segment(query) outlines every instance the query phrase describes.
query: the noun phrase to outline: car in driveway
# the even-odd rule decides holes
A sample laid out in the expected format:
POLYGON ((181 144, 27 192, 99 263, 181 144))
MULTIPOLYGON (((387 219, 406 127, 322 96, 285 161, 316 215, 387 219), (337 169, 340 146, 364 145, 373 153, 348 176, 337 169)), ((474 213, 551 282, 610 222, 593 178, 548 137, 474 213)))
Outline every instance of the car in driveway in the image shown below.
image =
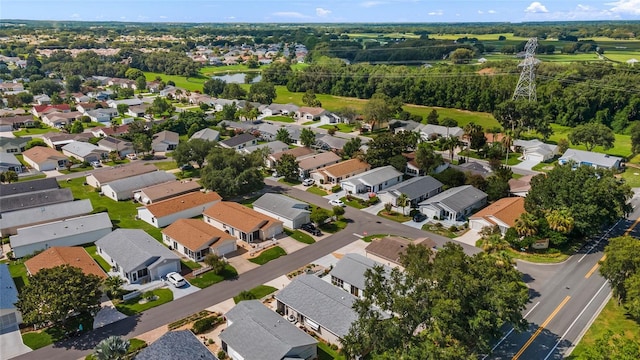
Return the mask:
POLYGON ((166 280, 175 287, 178 288, 183 286, 186 285, 186 281, 179 273, 175 272, 172 272, 168 274, 167 273, 166 280))
POLYGON ((127 154, 126 157, 131 160, 137 160, 137 155, 134 153, 129 153, 131 154, 127 154))
POLYGON ((417 213, 413 215, 413 221, 419 223, 425 221, 427 218, 428 217, 424 214, 420 212, 417 213))
POLYGON ((346 205, 339 199, 333 199, 329 201, 329 204, 332 206, 339 206, 343 207, 346 205))
POLYGON ((91 166, 95 168, 97 168, 102 167, 101 163, 98 161, 93 161, 92 163, 91 161, 91 166))
POLYGON ((315 236, 321 236, 322 234, 321 232, 314 224, 310 223, 304 223, 306 224, 302 224, 300 228, 305 231, 315 236))
POLYGON ((302 180, 302 184, 305 186, 309 186, 313 185, 315 181, 314 180, 314 179, 309 178, 302 180))

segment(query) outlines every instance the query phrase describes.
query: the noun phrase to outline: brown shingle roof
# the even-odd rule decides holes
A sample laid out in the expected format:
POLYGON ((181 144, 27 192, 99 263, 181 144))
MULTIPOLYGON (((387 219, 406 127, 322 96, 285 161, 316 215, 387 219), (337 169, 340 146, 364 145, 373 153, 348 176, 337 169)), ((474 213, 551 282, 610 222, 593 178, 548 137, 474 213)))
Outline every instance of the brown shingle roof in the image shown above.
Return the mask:
POLYGON ((306 157, 299 161, 299 167, 304 170, 311 169, 315 169, 321 166, 337 162, 342 159, 338 155, 332 152, 323 152, 325 153, 320 153, 312 156, 306 157))
POLYGON ((201 188, 200 184, 195 181, 173 181, 144 188, 140 191, 152 202, 161 200, 166 199, 175 195, 179 195, 195 191, 201 188))
POLYGON ((510 198, 503 198, 486 207, 469 218, 470 220, 484 218, 490 221, 491 216, 492 217, 496 218, 512 227, 514 226, 516 220, 521 214, 525 212, 524 203, 524 197, 512 197, 510 198))
POLYGON ((326 110, 320 107, 300 107, 299 110, 300 113, 308 113, 314 116, 317 116, 325 112, 326 110))
POLYGON ((67 264, 81 269, 84 274, 93 274, 102 278, 108 277, 103 270, 82 247, 52 247, 24 262, 29 274, 34 275, 42 269, 51 268, 67 264))
POLYGON ((167 235, 192 251, 196 251, 205 246, 213 246, 217 243, 218 244, 230 239, 235 241, 235 237, 225 232, 207 224, 201 220, 197 219, 179 219, 161 232, 166 235, 167 235))
POLYGON ((358 159, 350 159, 336 164, 330 165, 323 168, 319 169, 319 171, 323 171, 327 173, 335 178, 342 177, 349 174, 358 173, 363 172, 369 170, 371 166, 367 163, 358 159))
POLYGON ((59 152, 53 149, 48 147, 37 146, 23 152, 23 156, 28 158, 37 163, 41 163, 50 159, 55 160, 62 160, 67 158, 59 152))
POLYGON ((199 206, 215 201, 219 201, 223 198, 217 193, 212 191, 207 193, 195 192, 182 195, 169 199, 157 202, 146 206, 147 209, 157 218, 163 217, 175 213, 199 206))
POLYGON ((282 224, 282 222, 260 213, 237 203, 221 201, 210 207, 202 213, 207 216, 229 225, 246 233, 253 232, 262 228, 268 228, 278 223, 282 224))
POLYGON ((151 164, 147 164, 141 165, 137 163, 125 165, 110 167, 94 171, 91 175, 102 185, 104 185, 109 182, 130 177, 152 172, 158 170, 155 165, 151 164))
POLYGON ((412 243, 415 245, 422 245, 432 249, 437 245, 434 241, 428 238, 424 238, 413 241, 403 238, 390 236, 379 239, 374 239, 365 249, 366 252, 399 265, 400 263, 400 255, 405 253, 408 246, 412 243))
POLYGON ((307 155, 313 154, 314 150, 311 149, 306 147, 297 147, 295 148, 289 149, 287 150, 272 154, 271 156, 274 160, 279 161, 283 154, 290 154, 297 158, 307 155))

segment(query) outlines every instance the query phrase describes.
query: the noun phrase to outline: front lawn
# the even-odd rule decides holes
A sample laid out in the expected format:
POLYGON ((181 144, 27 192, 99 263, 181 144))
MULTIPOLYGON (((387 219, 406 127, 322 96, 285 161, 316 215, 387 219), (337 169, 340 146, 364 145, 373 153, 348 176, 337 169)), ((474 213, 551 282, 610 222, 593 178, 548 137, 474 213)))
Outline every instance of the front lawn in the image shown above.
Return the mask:
POLYGON ((307 189, 306 191, 319 196, 326 196, 327 194, 328 193, 324 190, 316 186, 312 186, 308 188, 307 189))
POLYGON ((40 174, 36 175, 23 177, 19 177, 18 182, 28 181, 33 180, 45 178, 47 177, 46 174, 40 174))
POLYGON ((111 266, 98 254, 97 253, 97 249, 96 245, 93 245, 85 247, 85 249, 90 256, 97 262, 104 271, 108 273, 110 270, 111 272, 111 266))
POLYGON ((202 289, 210 286, 227 279, 231 279, 237 277, 237 272, 235 268, 231 265, 227 264, 224 269, 220 274, 217 274, 212 271, 205 272, 205 273, 189 280, 192 285, 202 289))
POLYGON ((156 300, 148 301, 144 303, 140 303, 141 296, 115 305, 118 311, 126 315, 132 316, 147 310, 154 307, 164 304, 173 300, 173 292, 169 289, 157 289, 152 291, 157 298, 156 300))
POLYGON ((84 331, 89 331, 93 329, 93 317, 88 314, 78 316, 67 319, 66 327, 63 328, 60 324, 48 327, 42 330, 26 332, 22 334, 22 338, 25 345, 34 350, 47 346, 59 341, 64 340, 67 336, 67 332, 78 330, 81 323, 84 331))
POLYGON ((328 345, 321 341, 319 341, 318 344, 318 360, 345 360, 345 359, 344 355, 339 354, 336 350, 334 350, 328 345))
POLYGON ((9 263, 8 267, 10 274, 16 285, 18 291, 22 289, 26 285, 29 283, 27 271, 23 261, 21 260, 16 260, 9 263))
POLYGON ((633 188, 636 187, 640 187, 640 169, 633 167, 629 166, 623 173, 619 175, 621 178, 625 180, 626 184, 633 188))
POLYGON ((360 239, 363 240, 365 242, 370 242, 374 239, 383 238, 389 235, 383 234, 372 234, 374 235, 369 235, 365 236, 362 238, 360 239))
POLYGON ((321 225, 319 228, 325 232, 330 233, 336 233, 342 230, 347 227, 347 223, 345 219, 339 219, 341 220, 332 221, 332 222, 321 225))
POLYGON ((337 124, 332 124, 322 125, 318 127, 320 128, 329 130, 331 129, 335 129, 339 132, 346 133, 350 133, 354 131, 355 126, 350 124, 339 123, 337 124))
MULTIPOLYGON (((276 288, 266 285, 259 285, 248 291, 254 296, 255 299, 261 299, 277 290, 276 288)), ((237 295, 233 297, 234 301, 236 304, 242 300, 240 296, 238 295, 237 295)))
POLYGON ((190 260, 181 260, 181 264, 185 267, 190 268, 188 269, 194 270, 202 268, 202 265, 194 261, 190 260))
POLYGON ((287 116, 267 116, 269 117, 265 117, 264 120, 269 121, 275 121, 277 122, 292 123, 296 121, 292 118, 287 116))
POLYGON ((283 178, 282 178, 277 181, 286 184, 290 186, 294 186, 299 185, 302 183, 300 180, 294 180, 283 178))
POLYGON ((263 265, 282 256, 287 255, 284 249, 278 246, 275 246, 264 251, 258 256, 248 260, 254 263, 259 265, 263 265))
POLYGON ((300 231, 301 230, 294 230, 284 229, 287 234, 287 235, 298 241, 302 243, 308 244, 312 244, 316 241, 309 235, 300 231))
POLYGON ((368 202, 365 201, 355 197, 351 197, 350 200, 346 197, 342 197, 340 200, 346 205, 357 209, 362 209, 370 206, 368 202))
POLYGON ((159 169, 165 171, 175 169, 179 168, 178 167, 177 163, 174 161, 161 161, 163 162, 158 162, 152 163, 159 169))
POLYGON ((377 215, 385 218, 390 220, 402 223, 411 220, 411 217, 407 215, 404 215, 398 212, 393 211, 389 212, 385 210, 381 210, 377 215))
POLYGON ((564 261, 574 253, 572 252, 568 253, 564 253, 559 251, 555 252, 550 252, 548 248, 546 253, 541 251, 539 252, 521 252, 511 248, 507 248, 506 250, 512 258, 519 259, 535 263, 560 263, 564 261))
POLYGON ((461 235, 467 230, 462 228, 462 230, 457 227, 453 226, 449 227, 445 227, 440 223, 427 223, 422 226, 422 230, 432 232, 452 239, 461 235))
POLYGON ((46 127, 44 128, 25 128, 18 131, 13 132, 14 136, 19 137, 45 134, 51 132, 58 132, 61 130, 53 128, 46 127))

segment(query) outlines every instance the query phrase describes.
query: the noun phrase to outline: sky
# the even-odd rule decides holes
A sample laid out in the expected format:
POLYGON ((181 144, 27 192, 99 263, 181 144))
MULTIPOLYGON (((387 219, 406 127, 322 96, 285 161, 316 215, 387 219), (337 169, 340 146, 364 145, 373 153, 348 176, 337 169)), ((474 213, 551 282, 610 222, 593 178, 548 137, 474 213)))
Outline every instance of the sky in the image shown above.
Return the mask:
POLYGON ((57 20, 146 22, 265 23, 345 23, 382 22, 388 23, 417 22, 423 23, 446 22, 514 22, 547 21, 612 20, 640 20, 640 0, 543 0, 537 1, 503 0, 287 0, 91 0, 0 0, 0 19, 57 20))

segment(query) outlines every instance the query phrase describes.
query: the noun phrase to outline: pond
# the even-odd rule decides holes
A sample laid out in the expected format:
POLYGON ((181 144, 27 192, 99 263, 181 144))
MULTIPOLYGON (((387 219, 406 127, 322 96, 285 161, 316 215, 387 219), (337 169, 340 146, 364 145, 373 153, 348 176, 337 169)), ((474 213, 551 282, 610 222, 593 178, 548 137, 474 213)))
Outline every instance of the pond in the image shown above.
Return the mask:
POLYGON ((262 80, 262 76, 258 73, 232 73, 234 74, 229 74, 214 76, 211 77, 214 79, 220 79, 228 83, 236 83, 240 84, 249 83, 256 83, 262 80), (249 76, 250 81, 247 82, 247 76, 249 76))

